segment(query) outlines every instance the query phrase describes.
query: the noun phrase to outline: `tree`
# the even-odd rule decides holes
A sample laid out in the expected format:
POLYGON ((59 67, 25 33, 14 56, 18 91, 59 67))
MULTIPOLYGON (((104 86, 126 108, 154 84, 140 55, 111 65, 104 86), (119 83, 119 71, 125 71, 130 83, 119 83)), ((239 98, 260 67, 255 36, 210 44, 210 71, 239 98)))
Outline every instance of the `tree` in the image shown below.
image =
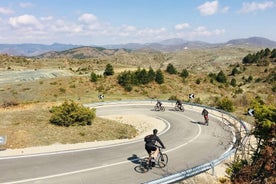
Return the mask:
POLYGON ((148 78, 149 82, 151 82, 155 80, 155 77, 156 75, 153 69, 151 68, 153 67, 150 67, 148 73, 148 78))
POLYGON ((231 75, 235 76, 235 75, 239 73, 239 69, 238 71, 237 67, 234 67, 232 70, 231 75))
POLYGON ((182 78, 187 78, 189 75, 189 71, 188 73, 187 69, 183 69, 180 75, 182 78))
POLYGON ((216 77, 216 80, 221 83, 226 83, 227 81, 227 79, 224 73, 222 72, 224 71, 220 71, 216 77))
POLYGON ((156 76, 155 81, 159 84, 165 83, 164 82, 164 77, 162 72, 159 68, 156 72, 156 76))
POLYGON ((257 146, 251 147, 251 151, 253 151, 253 155, 246 160, 240 160, 237 156, 238 160, 234 161, 234 162, 230 168, 231 180, 235 183, 252 183, 253 180, 255 184, 256 183, 275 183, 276 167, 275 137, 276 127, 276 106, 268 106, 261 104, 256 100, 251 103, 254 109, 255 124, 253 130, 250 134, 254 136, 257 140, 257 146))
POLYGON ((232 79, 231 80, 230 85, 234 87, 236 87, 236 79, 234 78, 232 79))
POLYGON ((114 74, 113 66, 111 64, 107 64, 104 72, 104 76, 109 76, 114 74))
POLYGON ((171 63, 167 65, 167 67, 166 71, 170 74, 177 74, 177 71, 174 66, 173 66, 171 63))
POLYGON ((98 78, 99 77, 95 74, 97 73, 91 72, 90 79, 91 82, 97 82, 98 78))

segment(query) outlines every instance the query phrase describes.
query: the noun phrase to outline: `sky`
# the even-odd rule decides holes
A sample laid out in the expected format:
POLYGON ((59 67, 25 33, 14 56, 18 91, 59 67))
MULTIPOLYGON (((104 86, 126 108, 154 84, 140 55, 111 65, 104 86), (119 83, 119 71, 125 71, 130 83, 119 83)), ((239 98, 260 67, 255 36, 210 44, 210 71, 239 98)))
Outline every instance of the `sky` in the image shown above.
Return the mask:
POLYGON ((254 37, 252 36, 264 37, 276 41, 276 0, 180 0, 0 0, 0 44, 11 44, 28 43, 47 44, 60 43, 67 44, 90 45, 122 44, 129 43, 146 43, 157 42, 168 39, 176 38, 180 38, 186 41, 202 41, 212 43, 223 43, 233 39, 254 37))

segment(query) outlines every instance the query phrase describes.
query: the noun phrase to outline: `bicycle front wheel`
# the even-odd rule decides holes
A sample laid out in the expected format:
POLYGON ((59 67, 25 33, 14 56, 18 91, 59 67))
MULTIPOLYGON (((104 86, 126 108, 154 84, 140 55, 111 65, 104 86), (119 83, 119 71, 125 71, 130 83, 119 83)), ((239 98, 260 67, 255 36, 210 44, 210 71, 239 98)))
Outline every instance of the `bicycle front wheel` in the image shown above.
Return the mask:
POLYGON ((163 153, 163 154, 159 156, 158 160, 158 164, 160 168, 164 168, 167 164, 168 162, 168 158, 167 154, 163 153))

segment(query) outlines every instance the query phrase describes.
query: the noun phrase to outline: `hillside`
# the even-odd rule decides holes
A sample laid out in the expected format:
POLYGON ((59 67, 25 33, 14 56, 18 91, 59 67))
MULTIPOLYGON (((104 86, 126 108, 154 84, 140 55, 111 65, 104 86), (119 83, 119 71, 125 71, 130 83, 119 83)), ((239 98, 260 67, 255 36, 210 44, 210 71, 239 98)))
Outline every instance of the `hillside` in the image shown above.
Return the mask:
POLYGON ((17 101, 21 103, 40 101, 57 101, 56 96, 60 99, 69 98, 75 99, 81 96, 83 101, 91 98, 91 92, 94 96, 96 101, 98 93, 105 93, 109 100, 125 98, 155 98, 166 99, 174 95, 186 101, 189 93, 195 93, 199 102, 211 105, 216 104, 216 99, 224 96, 232 99, 234 103, 240 111, 236 112, 242 115, 250 103, 250 100, 258 96, 262 97, 268 104, 274 101, 270 99, 274 93, 272 90, 276 83, 266 79, 273 77, 275 72, 275 65, 271 64, 267 66, 254 66, 256 65, 244 66, 242 63, 243 58, 251 53, 255 53, 259 50, 254 50, 247 48, 226 47, 196 50, 187 50, 169 53, 133 51, 129 52, 118 50, 109 52, 97 50, 84 47, 63 52, 61 53, 71 55, 82 53, 83 49, 89 54, 98 54, 98 58, 80 59, 57 58, 53 59, 49 58, 31 58, 11 57, 7 55, 0 55, 1 67, 2 72, 6 70, 11 71, 13 70, 51 68, 69 70, 75 73, 75 77, 67 77, 52 79, 44 79, 40 81, 32 81, 15 86, 11 84, 2 87, 1 94, 1 104, 4 101, 17 101), (151 84, 142 86, 142 88, 136 85, 131 93, 126 92, 122 87, 118 85, 117 78, 118 74, 125 70, 135 70, 140 67, 147 69, 151 67, 155 70, 161 68, 164 72, 168 64, 173 64, 179 73, 186 68, 189 72, 189 77, 184 80, 177 75, 170 75, 165 72, 165 83, 161 85, 151 84), (110 77, 100 79, 98 83, 93 83, 89 82, 89 76, 92 71, 101 75, 108 63, 114 67, 115 75, 110 77), (227 77, 229 83, 234 77, 238 86, 235 87, 218 83, 212 83, 209 74, 218 74, 219 71, 223 71, 227 77), (240 71, 233 76, 231 74, 234 68, 240 71), (63 93, 59 92, 60 88, 68 89, 63 93), (24 95, 27 91, 29 95, 24 95), (251 77, 251 80, 246 80, 251 77))
MULTIPOLYGON (((12 55, 17 56, 38 56, 45 53, 51 53, 55 55, 60 55, 55 52, 59 52, 81 47, 92 47, 99 51, 105 48, 107 51, 108 49, 115 50, 125 49, 128 50, 151 50, 165 52, 171 52, 180 51, 184 49, 207 49, 224 46, 230 45, 236 47, 242 47, 244 46, 254 48, 276 48, 276 42, 266 38, 258 37, 251 37, 249 38, 243 38, 230 40, 224 43, 210 43, 199 41, 186 41, 180 38, 175 38, 164 40, 159 42, 147 43, 129 43, 125 44, 99 45, 79 45, 63 44, 55 43, 50 45, 40 44, 0 44, 0 53, 12 55)), ((83 57, 87 57, 81 55, 78 56, 83 57)))

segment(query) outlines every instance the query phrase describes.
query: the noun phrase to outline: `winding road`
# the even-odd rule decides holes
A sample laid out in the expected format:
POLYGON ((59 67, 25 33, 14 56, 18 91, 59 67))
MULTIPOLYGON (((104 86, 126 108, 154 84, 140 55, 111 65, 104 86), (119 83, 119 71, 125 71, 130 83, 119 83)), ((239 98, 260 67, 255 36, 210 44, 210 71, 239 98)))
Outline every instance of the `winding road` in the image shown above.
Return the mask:
POLYGON ((210 115, 209 126, 201 124, 203 120, 200 109, 192 108, 186 108, 185 112, 173 111, 174 104, 165 103, 166 111, 164 112, 153 111, 154 104, 137 102, 128 104, 103 104, 97 107, 97 116, 114 115, 145 115, 160 119, 166 124, 166 128, 158 133, 160 137, 166 146, 166 152, 169 158, 168 164, 164 169, 154 168, 146 173, 139 173, 135 171, 139 159, 146 156, 143 139, 130 141, 113 145, 60 152, 48 153, 37 155, 28 155, 17 157, 0 157, 0 184, 7 183, 11 184, 20 183, 26 183, 31 184, 35 183, 44 184, 59 184, 63 183, 70 184, 89 184, 93 183, 102 184, 122 183, 135 184, 146 182, 172 174, 207 162, 215 159, 222 155, 230 147, 233 142, 233 134, 230 129, 222 123, 218 117, 210 115))

